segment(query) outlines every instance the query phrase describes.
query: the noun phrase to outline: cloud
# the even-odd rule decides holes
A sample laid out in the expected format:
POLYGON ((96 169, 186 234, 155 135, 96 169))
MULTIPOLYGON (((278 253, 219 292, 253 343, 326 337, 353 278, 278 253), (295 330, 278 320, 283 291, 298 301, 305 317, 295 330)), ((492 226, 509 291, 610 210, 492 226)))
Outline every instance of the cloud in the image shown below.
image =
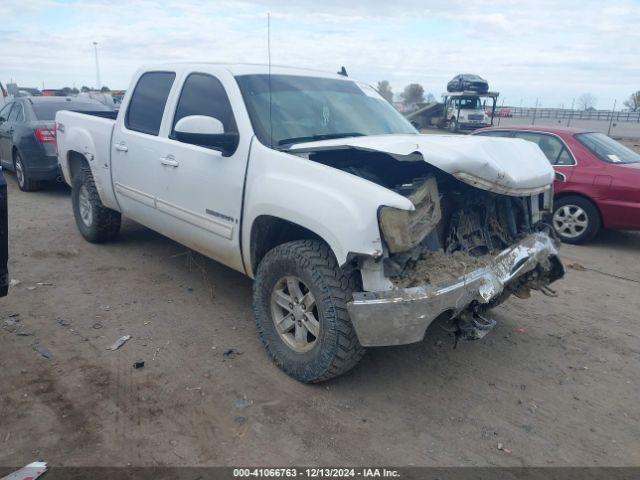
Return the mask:
POLYGON ((594 93, 603 108, 615 98, 622 99, 638 88, 640 48, 640 9, 636 0, 623 0, 610 7, 594 0, 538 1, 421 0, 369 1, 256 0, 191 2, 172 0, 111 1, 103 0, 33 0, 29 2, 4 0, 2 8, 5 28, 0 34, 3 45, 0 63, 0 80, 16 79, 24 86, 45 84, 54 87, 96 83, 92 41, 98 41, 102 82, 113 88, 126 88, 132 73, 143 63, 179 60, 245 62, 265 62, 267 58, 266 41, 266 14, 271 13, 273 63, 333 70, 345 65, 351 75, 371 83, 388 78, 396 92, 411 81, 420 83, 438 96, 451 76, 462 71, 476 72, 488 78, 493 88, 500 90, 508 103, 533 104, 536 98, 546 105, 567 104, 585 90, 594 93))

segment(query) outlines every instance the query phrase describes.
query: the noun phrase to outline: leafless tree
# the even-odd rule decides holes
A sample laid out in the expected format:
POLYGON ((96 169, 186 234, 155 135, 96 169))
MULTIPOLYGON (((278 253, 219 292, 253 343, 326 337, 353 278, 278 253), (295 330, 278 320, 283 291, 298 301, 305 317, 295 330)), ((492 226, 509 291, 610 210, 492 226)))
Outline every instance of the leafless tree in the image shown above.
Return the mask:
POLYGON ((588 92, 581 94, 578 100, 577 106, 581 110, 589 110, 595 108, 596 103, 597 101, 596 97, 592 94, 588 92))
POLYGON ((635 92, 629 97, 629 99, 624 102, 625 107, 634 112, 640 111, 640 90, 639 90, 635 92))

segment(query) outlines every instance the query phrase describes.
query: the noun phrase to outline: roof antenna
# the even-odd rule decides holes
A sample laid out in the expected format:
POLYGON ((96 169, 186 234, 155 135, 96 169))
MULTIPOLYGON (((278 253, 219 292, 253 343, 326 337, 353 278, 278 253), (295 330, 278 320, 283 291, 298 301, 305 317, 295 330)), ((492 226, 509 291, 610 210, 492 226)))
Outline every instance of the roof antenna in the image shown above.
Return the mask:
POLYGON ((269 99, 269 117, 270 139, 270 147, 273 148, 273 135, 272 112, 272 96, 271 73, 271 46, 270 23, 270 13, 268 13, 268 49, 268 77, 269 99))
POLYGON ((338 75, 341 75, 345 77, 349 77, 348 76, 345 66, 342 66, 340 71, 337 72, 338 75))

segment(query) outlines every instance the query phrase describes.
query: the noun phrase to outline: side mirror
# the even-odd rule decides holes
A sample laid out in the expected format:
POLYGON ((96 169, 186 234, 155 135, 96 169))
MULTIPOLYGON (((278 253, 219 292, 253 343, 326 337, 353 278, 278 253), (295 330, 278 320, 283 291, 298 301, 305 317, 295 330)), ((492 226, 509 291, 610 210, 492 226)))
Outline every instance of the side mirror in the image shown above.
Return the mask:
POLYGON ((177 140, 181 142, 214 149, 221 151, 223 155, 229 155, 234 152, 238 145, 239 137, 237 132, 224 133, 224 127, 221 121, 213 117, 200 115, 192 115, 181 118, 175 125, 173 137, 177 140))

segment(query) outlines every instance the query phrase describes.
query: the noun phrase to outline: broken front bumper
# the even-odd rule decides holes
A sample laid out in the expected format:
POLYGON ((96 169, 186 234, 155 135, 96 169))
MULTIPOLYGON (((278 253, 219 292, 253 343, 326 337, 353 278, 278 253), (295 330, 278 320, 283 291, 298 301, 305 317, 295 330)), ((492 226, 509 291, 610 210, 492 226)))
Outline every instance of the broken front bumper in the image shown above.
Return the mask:
POLYGON ((364 346, 400 345, 422 341, 428 326, 438 317, 446 312, 454 319, 473 304, 499 303, 502 294, 525 288, 540 288, 563 276, 565 270, 558 257, 557 242, 544 233, 534 233, 498 254, 487 267, 480 268, 446 284, 435 286, 429 284, 410 288, 376 292, 358 292, 353 294, 353 299, 348 305, 348 310, 360 342, 364 346))

